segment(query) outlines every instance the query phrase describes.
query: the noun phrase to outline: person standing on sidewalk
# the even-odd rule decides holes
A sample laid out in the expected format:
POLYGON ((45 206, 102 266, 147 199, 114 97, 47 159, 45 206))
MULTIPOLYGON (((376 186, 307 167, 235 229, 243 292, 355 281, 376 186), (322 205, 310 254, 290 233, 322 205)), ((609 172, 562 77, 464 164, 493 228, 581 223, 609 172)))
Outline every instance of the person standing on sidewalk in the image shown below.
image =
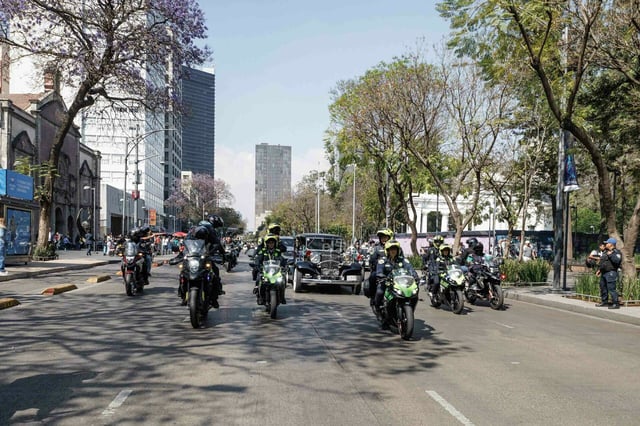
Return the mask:
POLYGON ((619 309, 619 304, 618 295, 616 289, 616 285, 618 277, 618 270, 620 266, 622 258, 621 252, 616 248, 617 240, 614 238, 610 238, 605 241, 605 249, 600 259, 599 268, 596 273, 600 278, 599 287, 600 285, 601 302, 595 306, 600 307, 608 306, 609 309, 619 309), (608 296, 611 295, 611 305, 608 305, 608 296))
POLYGON ((90 232, 88 232, 85 236, 85 241, 87 248, 86 256, 91 256, 92 252, 93 244, 93 240, 94 238, 92 233, 90 232))
POLYGON ((0 217, 0 275, 6 275, 9 273, 5 269, 6 245, 5 239, 7 234, 7 229, 5 223, 5 219, 0 217))

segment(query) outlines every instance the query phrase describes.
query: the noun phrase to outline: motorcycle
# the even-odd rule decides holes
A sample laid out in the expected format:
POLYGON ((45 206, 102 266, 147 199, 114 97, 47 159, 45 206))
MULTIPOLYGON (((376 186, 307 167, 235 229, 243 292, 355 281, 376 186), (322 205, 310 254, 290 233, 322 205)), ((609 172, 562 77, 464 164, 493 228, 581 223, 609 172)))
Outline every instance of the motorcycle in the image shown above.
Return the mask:
POLYGON ((143 288, 145 284, 145 257, 138 244, 128 239, 123 245, 122 253, 121 270, 124 282, 126 294, 130 296, 143 292, 143 288))
POLYGON ((179 288, 178 293, 182 300, 183 305, 188 305, 190 314, 190 321, 193 328, 199 328, 203 325, 207 318, 209 309, 218 298, 218 293, 217 286, 214 285, 215 275, 212 268, 213 264, 213 260, 209 255, 204 240, 198 239, 188 239, 184 241, 184 249, 183 254, 179 257, 180 261, 179 288))
POLYGON ((224 260, 226 263, 226 271, 229 272, 237 265, 237 261, 239 253, 239 247, 235 246, 229 246, 226 250, 224 260))
POLYGON ((281 302, 280 295, 286 284, 282 269, 278 260, 268 260, 264 262, 261 274, 260 283, 257 290, 257 297, 258 305, 261 297, 264 301, 266 311, 270 313, 270 318, 275 319, 277 315, 277 309, 281 302))
POLYGON ((474 277, 477 285, 477 289, 471 288, 474 286, 470 286, 465 291, 465 298, 470 303, 474 305, 477 299, 481 299, 488 300, 491 308, 498 311, 503 305, 504 301, 504 297, 501 284, 505 277, 499 270, 499 264, 492 257, 485 257, 484 262, 472 267, 474 277))
POLYGON ((436 308, 440 307, 443 303, 447 304, 451 309, 454 314, 460 314, 464 307, 464 302, 463 293, 467 279, 459 265, 452 264, 447 266, 446 272, 440 274, 440 282, 439 289, 435 292, 429 291, 431 305, 436 308))
POLYGON ((386 278, 384 298, 384 302, 381 308, 372 305, 372 309, 377 319, 381 325, 386 324, 395 327, 403 340, 411 339, 414 328, 414 313, 419 297, 419 288, 413 276, 405 268, 398 268, 393 271, 390 277, 386 278))

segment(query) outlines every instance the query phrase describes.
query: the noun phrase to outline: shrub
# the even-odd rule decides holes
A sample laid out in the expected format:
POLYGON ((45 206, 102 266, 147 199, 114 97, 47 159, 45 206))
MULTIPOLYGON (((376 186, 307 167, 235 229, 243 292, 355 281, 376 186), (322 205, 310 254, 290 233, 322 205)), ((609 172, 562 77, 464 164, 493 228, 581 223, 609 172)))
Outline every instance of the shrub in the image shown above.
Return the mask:
POLYGON ((501 272, 506 276, 505 281, 515 283, 520 281, 519 276, 520 263, 516 260, 510 259, 505 259, 503 263, 500 268, 501 272))
POLYGON ((584 274, 576 277, 575 286, 575 293, 593 296, 600 296, 599 285, 599 277, 594 274, 584 274))
POLYGON ((423 260, 421 256, 417 255, 412 255, 407 258, 415 270, 419 272, 419 271, 423 269, 423 260))
POLYGON ((551 268, 547 261, 543 259, 537 259, 526 262, 521 263, 519 266, 519 278, 521 282, 540 283, 547 282, 547 278, 551 268))

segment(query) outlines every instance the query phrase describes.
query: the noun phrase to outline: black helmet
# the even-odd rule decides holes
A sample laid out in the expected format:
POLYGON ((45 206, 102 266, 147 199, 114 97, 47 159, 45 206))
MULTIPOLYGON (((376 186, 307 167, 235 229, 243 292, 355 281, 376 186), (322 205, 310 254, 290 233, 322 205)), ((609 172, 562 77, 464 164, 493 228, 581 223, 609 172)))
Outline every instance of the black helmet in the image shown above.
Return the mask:
POLYGON ((478 242, 477 238, 473 237, 474 238, 469 238, 466 242, 469 247, 470 248, 474 248, 478 243, 478 242))
POLYGON ((279 224, 275 223, 268 225, 268 232, 271 234, 280 235, 281 230, 281 226, 279 224))
POLYGON ((221 217, 216 215, 211 215, 213 216, 209 216, 208 220, 211 225, 215 228, 220 228, 224 226, 224 222, 222 218, 221 217))
POLYGON ((473 248, 474 253, 477 255, 482 255, 483 253, 483 244, 480 242, 478 242, 473 248))

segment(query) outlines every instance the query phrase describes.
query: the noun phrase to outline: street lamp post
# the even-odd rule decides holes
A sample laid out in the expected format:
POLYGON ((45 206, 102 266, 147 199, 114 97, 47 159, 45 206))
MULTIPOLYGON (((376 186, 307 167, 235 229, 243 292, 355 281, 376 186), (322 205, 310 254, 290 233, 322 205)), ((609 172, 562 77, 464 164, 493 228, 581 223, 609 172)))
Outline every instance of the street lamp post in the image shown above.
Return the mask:
POLYGON ((176 232, 175 221, 176 220, 175 215, 169 215, 168 217, 173 219, 173 224, 172 233, 175 233, 176 232))
POLYGON ((96 230, 96 200, 95 187, 89 186, 84 186, 83 189, 86 190, 91 190, 92 192, 92 221, 93 245, 92 250, 95 251, 96 247, 96 240, 98 236, 96 230))

